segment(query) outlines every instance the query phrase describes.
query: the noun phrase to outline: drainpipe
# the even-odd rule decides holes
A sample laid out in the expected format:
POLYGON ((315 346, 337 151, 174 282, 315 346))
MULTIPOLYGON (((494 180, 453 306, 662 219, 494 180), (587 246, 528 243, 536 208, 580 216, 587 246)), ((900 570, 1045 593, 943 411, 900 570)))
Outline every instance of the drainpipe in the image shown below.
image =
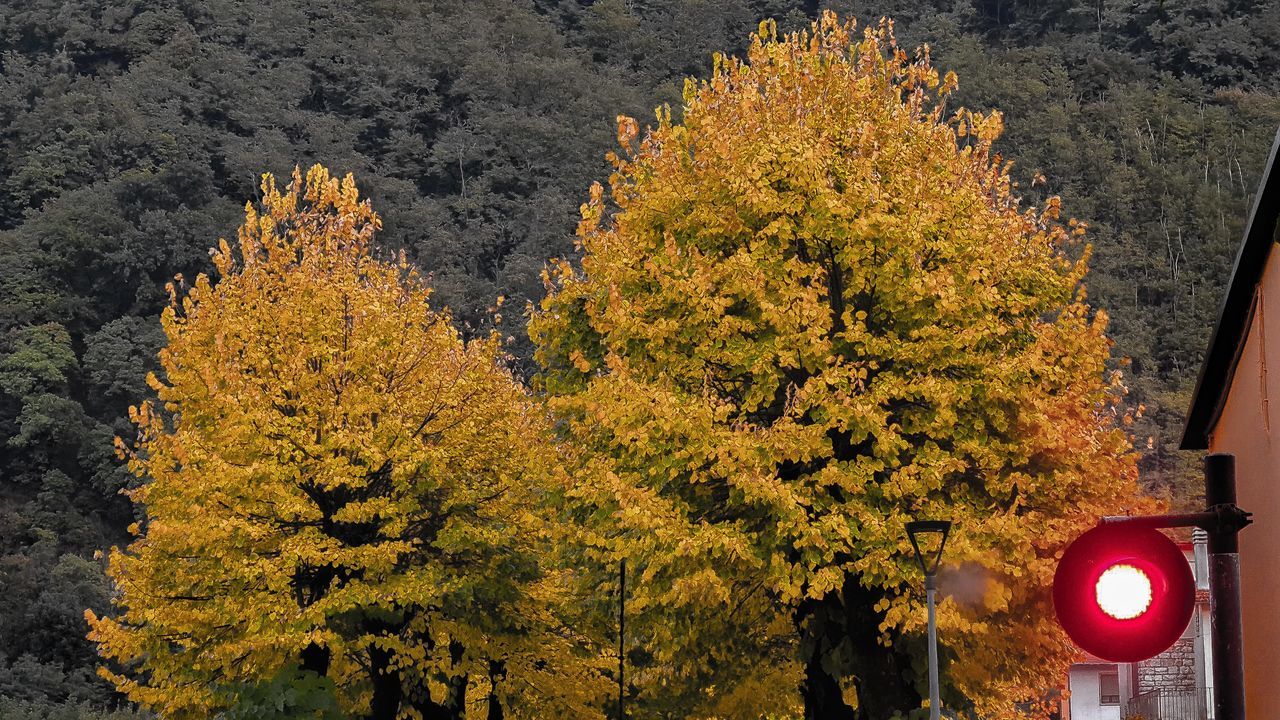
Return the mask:
MULTIPOLYGON (((1197 684, 1204 688, 1204 699, 1208 720, 1215 720, 1215 712, 1213 692, 1214 682, 1213 674, 1209 669, 1214 668, 1210 608, 1205 604, 1197 602, 1196 609, 1196 628, 1197 684)), ((1195 585, 1198 595, 1209 590, 1208 532, 1197 527, 1193 532, 1194 569, 1195 585)))

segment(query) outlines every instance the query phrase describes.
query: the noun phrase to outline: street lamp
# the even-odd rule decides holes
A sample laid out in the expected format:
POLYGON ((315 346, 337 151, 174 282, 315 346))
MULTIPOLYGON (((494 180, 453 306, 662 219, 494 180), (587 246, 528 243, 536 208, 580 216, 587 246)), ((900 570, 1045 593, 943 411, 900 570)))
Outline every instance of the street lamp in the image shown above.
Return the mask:
POLYGON ((925 582, 928 613, 928 667, 930 687, 930 720, 940 720, 940 697, 937 652, 936 620, 935 611, 936 574, 951 526, 951 521, 931 520, 920 520, 907 523, 905 527, 910 538, 916 557, 925 576, 925 582), (936 550, 928 558, 921 551, 919 537, 932 534, 940 535, 936 550))

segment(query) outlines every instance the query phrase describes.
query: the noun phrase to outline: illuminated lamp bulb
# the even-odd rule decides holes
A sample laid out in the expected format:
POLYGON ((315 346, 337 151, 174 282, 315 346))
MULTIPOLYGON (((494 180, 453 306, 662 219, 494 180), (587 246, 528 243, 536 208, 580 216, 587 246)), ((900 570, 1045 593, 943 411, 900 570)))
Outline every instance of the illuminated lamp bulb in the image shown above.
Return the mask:
POLYGON ((1098 579, 1095 588, 1097 602, 1100 609, 1109 616, 1118 620, 1128 620, 1138 617, 1149 609, 1152 599, 1152 583, 1145 572, 1131 565, 1117 564, 1104 571, 1098 579))

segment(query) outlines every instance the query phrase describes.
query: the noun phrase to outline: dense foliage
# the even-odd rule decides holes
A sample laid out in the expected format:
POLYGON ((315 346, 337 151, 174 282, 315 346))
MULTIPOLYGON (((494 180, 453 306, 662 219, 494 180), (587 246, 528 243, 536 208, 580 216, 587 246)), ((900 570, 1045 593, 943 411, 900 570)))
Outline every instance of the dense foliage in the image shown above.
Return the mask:
POLYGON ((490 706, 488 717, 559 711, 581 716, 592 695, 594 650, 556 620, 554 599, 565 585, 548 567, 546 504, 562 471, 535 405, 502 364, 497 334, 463 343, 448 317, 428 305, 429 289, 406 263, 381 262, 369 253, 380 220, 358 196, 350 175, 340 183, 318 165, 281 192, 267 176, 261 213, 251 207, 234 246, 223 241, 213 254, 217 280, 201 275, 161 315, 168 342, 161 354, 162 379, 151 377, 159 398, 130 412, 139 428, 137 448, 120 447, 143 484, 128 494, 146 513, 130 547, 111 552, 109 571, 124 610, 117 619, 88 613, 92 639, 130 670, 106 675, 131 698, 169 718, 201 718, 243 706, 245 693, 300 669, 312 679, 308 700, 330 693, 344 714, 388 718, 410 709, 425 718, 462 718, 470 699, 490 706))
MULTIPOLYGON (((580 226, 581 266, 558 262, 549 278, 551 291, 530 325, 550 402, 591 457, 575 492, 604 521, 596 546, 637 568, 637 634, 695 688, 715 686, 717 666, 742 668, 744 649, 671 620, 704 606, 726 613, 760 604, 795 623, 806 719, 883 718, 920 704, 922 674, 912 669, 923 617, 915 590, 922 581, 903 524, 916 517, 949 518, 958 526, 948 560, 983 572, 986 589, 968 607, 946 602, 939 616, 956 706, 974 704, 981 717, 1002 717, 1058 682, 1074 655, 1056 624, 1048 592, 1057 550, 1101 515, 1138 502, 1136 467, 1106 375, 1105 313, 1093 314, 1083 299, 1084 262, 1065 255, 1084 229, 1057 221, 1058 199, 1024 210, 1011 194, 1010 179, 991 146, 1000 133, 1000 115, 944 111, 955 76, 940 77, 924 54, 911 61, 884 25, 865 32, 826 13, 814 29, 783 38, 766 22, 742 60, 718 61, 709 80, 686 87, 682 123, 665 118, 637 144, 635 121, 622 118, 609 199, 597 184, 580 226)), ((776 693, 790 696, 796 683, 776 681, 776 693)), ((670 682, 649 692, 670 694, 670 682)))
MULTIPOLYGON (((119 491, 136 483, 111 449, 114 436, 135 437, 125 410, 151 394, 144 381, 164 340, 158 319, 170 278, 210 269, 207 246, 232 231, 263 170, 279 173, 316 161, 357 174, 386 217, 379 243, 409 253, 468 334, 488 331, 496 296, 509 297, 504 328, 525 372, 533 368, 519 307, 543 294, 537 276, 547 258, 571 255, 575 210, 590 182, 609 172, 603 160, 618 112, 641 117, 660 101, 678 104, 681 76, 707 74, 712 50, 739 53, 758 19, 772 16, 793 29, 826 4, 807 0, 445 0, 437 2, 304 0, 34 0, 0 4, 0 585, 0 715, 22 717, 112 705, 119 699, 92 673, 96 658, 84 635, 83 608, 104 612, 109 589, 95 551, 125 542, 134 511, 119 491)), ((949 104, 1004 111, 1005 132, 994 148, 1019 161, 1012 173, 1030 202, 1061 194, 1066 212, 1089 223, 1095 250, 1089 284, 1093 305, 1110 310, 1116 357, 1129 356, 1130 399, 1147 410, 1135 425, 1145 485, 1190 502, 1191 464, 1174 450, 1187 398, 1260 167, 1279 120, 1280 7, 1273 1, 1030 2, 1026 0, 877 0, 829 4, 865 19, 891 14, 902 46, 930 42, 935 64, 961 77, 949 104)))

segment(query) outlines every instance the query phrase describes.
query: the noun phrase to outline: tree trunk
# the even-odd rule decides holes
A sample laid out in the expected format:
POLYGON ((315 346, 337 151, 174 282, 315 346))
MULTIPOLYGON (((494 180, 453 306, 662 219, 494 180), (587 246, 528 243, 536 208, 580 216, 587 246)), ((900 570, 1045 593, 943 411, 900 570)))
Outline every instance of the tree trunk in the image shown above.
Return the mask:
POLYGON ((503 708, 498 697, 497 688, 503 681, 505 677, 505 664, 501 661, 491 661, 489 663, 490 692, 489 693, 486 720, 503 720, 503 708))
POLYGON ((796 610, 795 621, 805 655, 804 659, 805 671, 801 687, 801 695, 805 706, 804 720, 855 720, 854 710, 844 701, 838 679, 823 666, 822 660, 840 640, 839 628, 830 624, 836 600, 833 596, 820 601, 806 600, 796 610))
MULTIPOLYGON (((445 700, 445 705, 452 720, 465 720, 466 708, 466 691, 469 677, 465 674, 451 676, 447 683, 447 690, 448 694, 445 700)), ((454 666, 460 665, 464 657, 465 647, 457 641, 450 641, 449 648, 451 660, 454 666)))
POLYGON ((320 677, 326 677, 330 662, 330 650, 313 642, 308 645, 302 652, 300 658, 300 666, 303 671, 309 671, 320 677))
POLYGON ((879 643, 879 627, 884 617, 873 609, 878 597, 874 592, 863 587, 854 575, 846 577, 842 594, 845 616, 845 622, 853 652, 852 672, 859 699, 858 720, 887 720, 897 712, 905 713, 920 707, 922 698, 904 670, 909 664, 892 648, 887 648, 879 643))
POLYGON ((801 641, 804 675, 801 686, 805 720, 887 720, 899 712, 904 714, 921 706, 921 697, 906 670, 908 663, 893 649, 879 644, 879 627, 883 617, 873 609, 878 598, 875 593, 862 587, 855 575, 846 578, 842 594, 833 594, 819 601, 806 600, 795 611, 795 622, 801 641), (842 677, 853 683, 857 693, 857 710, 845 702, 841 687, 842 677), (846 646, 840 654, 849 659, 846 667, 824 666, 823 662, 842 644, 846 646))
POLYGON ((425 697, 426 693, 422 693, 417 700, 411 700, 410 705, 413 709, 417 710, 424 720, 453 720, 455 717, 451 708, 446 704, 438 703, 434 701, 429 697, 425 697))
POLYGON ((391 651, 382 648, 374 647, 369 650, 371 676, 373 691, 368 720, 395 720, 401 705, 403 690, 399 673, 390 668, 391 651))

